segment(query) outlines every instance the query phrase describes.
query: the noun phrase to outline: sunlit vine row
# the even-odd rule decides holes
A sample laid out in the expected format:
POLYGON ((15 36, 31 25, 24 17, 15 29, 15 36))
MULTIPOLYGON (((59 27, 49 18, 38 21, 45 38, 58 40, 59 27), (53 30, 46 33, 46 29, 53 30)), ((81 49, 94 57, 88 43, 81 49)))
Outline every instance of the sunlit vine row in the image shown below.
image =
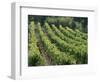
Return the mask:
POLYGON ((76 41, 71 38, 67 37, 54 25, 52 25, 52 29, 55 33, 57 35, 63 40, 72 45, 72 44, 76 46, 83 45, 84 45, 82 42, 76 41))
POLYGON ((31 22, 28 28, 28 62, 29 66, 31 66, 44 65, 45 63, 45 62, 43 58, 40 53, 39 48, 37 46, 37 40, 35 36, 35 30, 34 32, 35 27, 34 26, 34 22, 31 22))
POLYGON ((77 35, 74 35, 71 33, 66 29, 60 25, 59 28, 59 29, 62 33, 68 37, 69 37, 77 41, 79 41, 85 44, 87 44, 87 40, 83 39, 80 39, 82 38, 75 36, 77 35))
POLYGON ((79 31, 78 29, 73 30, 68 27, 65 27, 65 29, 75 36, 77 36, 83 39, 87 40, 87 34, 79 31))

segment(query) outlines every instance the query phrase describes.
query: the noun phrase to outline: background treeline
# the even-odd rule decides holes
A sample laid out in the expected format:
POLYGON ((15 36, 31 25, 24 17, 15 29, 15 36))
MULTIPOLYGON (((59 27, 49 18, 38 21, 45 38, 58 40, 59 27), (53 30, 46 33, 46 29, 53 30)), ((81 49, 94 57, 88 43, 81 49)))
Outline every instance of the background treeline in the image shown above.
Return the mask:
POLYGON ((58 27, 60 26, 58 25, 62 25, 64 27, 68 26, 70 28, 74 30, 78 29, 79 31, 87 33, 88 31, 87 27, 88 25, 88 18, 86 17, 70 17, 66 16, 68 17, 64 16, 43 16, 33 15, 29 15, 28 18, 28 23, 31 23, 29 22, 34 21, 36 23, 40 22, 42 27, 46 21, 50 26, 53 24, 58 27))

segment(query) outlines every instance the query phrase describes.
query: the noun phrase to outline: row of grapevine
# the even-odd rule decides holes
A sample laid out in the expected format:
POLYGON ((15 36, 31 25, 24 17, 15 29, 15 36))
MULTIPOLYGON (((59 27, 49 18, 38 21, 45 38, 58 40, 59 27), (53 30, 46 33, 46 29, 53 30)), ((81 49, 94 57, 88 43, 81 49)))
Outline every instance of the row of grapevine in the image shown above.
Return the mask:
POLYGON ((35 36, 35 30, 34 32, 35 27, 34 22, 31 22, 28 28, 28 65, 31 66, 44 65, 45 63, 44 59, 43 58, 40 54, 39 48, 37 46, 37 40, 35 36))
POLYGON ((87 40, 87 34, 82 32, 81 32, 77 29, 74 31, 68 27, 65 27, 65 29, 75 36, 76 38, 76 36, 81 38, 87 40))
MULTIPOLYGON (((82 45, 78 47, 75 47, 72 43, 72 45, 67 43, 56 35, 54 33, 50 27, 46 22, 45 24, 45 28, 51 41, 62 51, 68 54, 73 55, 79 60, 77 60, 78 64, 80 60, 81 62, 80 63, 85 63, 88 61, 85 61, 87 57, 87 47, 84 45, 82 45)), ((61 28, 61 27, 60 26, 60 28, 61 28)), ((63 27, 62 26, 62 28, 63 28, 63 27)))
POLYGON ((37 24, 39 33, 43 46, 44 44, 44 50, 45 50, 53 65, 60 65, 71 64, 75 64, 76 62, 76 61, 73 55, 68 55, 70 54, 62 52, 55 46, 56 45, 51 43, 51 42, 43 31, 39 22, 38 25, 37 24))
POLYGON ((84 45, 82 42, 76 41, 71 38, 67 37, 66 39, 66 36, 54 25, 52 25, 52 29, 56 35, 57 35, 63 40, 72 45, 73 44, 75 46, 84 45))
POLYGON ((77 41, 81 42, 85 44, 87 44, 87 41, 85 39, 81 39, 80 37, 75 36, 63 27, 62 27, 60 24, 59 29, 62 33, 68 37, 69 37, 77 41))

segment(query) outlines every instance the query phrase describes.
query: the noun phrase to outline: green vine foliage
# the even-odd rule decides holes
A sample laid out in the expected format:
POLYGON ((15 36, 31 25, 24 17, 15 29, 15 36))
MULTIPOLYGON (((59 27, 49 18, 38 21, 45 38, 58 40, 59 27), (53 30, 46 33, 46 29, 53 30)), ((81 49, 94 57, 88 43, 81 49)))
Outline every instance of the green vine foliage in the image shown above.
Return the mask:
MULTIPOLYGON (((46 65, 46 63, 45 59, 41 53, 41 51, 38 45, 38 41, 40 41, 45 52, 46 57, 48 57, 51 63, 49 64, 52 65, 63 65, 80 64, 87 64, 88 62, 88 49, 87 44, 88 46, 87 40, 88 38, 87 31, 85 32, 79 31, 82 30, 82 27, 77 27, 80 29, 72 29, 69 27, 73 20, 77 20, 74 18, 74 19, 69 17, 67 23, 64 21, 66 20, 63 16, 61 20, 59 17, 57 19, 53 20, 53 18, 48 17, 46 18, 45 16, 39 18, 41 19, 37 20, 37 16, 36 16, 32 18, 30 17, 32 19, 28 20, 30 21, 28 27, 28 65, 31 66, 41 66, 46 65), (44 20, 41 24, 42 19, 45 19, 45 22, 44 20), (39 39, 36 37, 37 35, 38 34, 39 38, 39 39), (38 33, 37 34, 36 31, 35 32, 36 28, 38 33), (32 21, 35 20, 36 22, 32 21), (59 25, 57 24, 60 23, 59 25), (41 22, 38 22, 39 21, 41 22)), ((78 24, 77 22, 74 23, 78 26, 83 26, 78 20, 78 24)), ((80 20, 82 23, 81 19, 80 20)), ((85 23, 84 21, 83 23, 85 23)))

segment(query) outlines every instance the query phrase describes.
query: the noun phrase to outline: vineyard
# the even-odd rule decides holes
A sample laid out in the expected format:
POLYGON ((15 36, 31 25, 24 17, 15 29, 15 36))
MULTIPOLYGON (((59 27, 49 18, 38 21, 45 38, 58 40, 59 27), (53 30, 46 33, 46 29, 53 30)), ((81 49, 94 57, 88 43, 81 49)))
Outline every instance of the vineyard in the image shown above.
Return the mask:
MULTIPOLYGON (((88 46, 87 39, 88 37, 87 32, 84 32, 79 29, 74 29, 70 28, 68 24, 66 25, 64 25, 64 22, 62 23, 57 24, 57 22, 55 23, 54 19, 51 23, 51 19, 47 19, 51 17, 46 17, 45 16, 46 20, 42 22, 37 20, 33 20, 32 17, 34 16, 32 16, 28 24, 28 65, 31 66, 38 66, 55 65, 64 65, 81 64, 87 64, 88 62, 88 57, 87 44, 88 46)), ((88 31, 86 30, 82 29, 85 31, 88 31)), ((70 19, 71 21, 71 18, 70 19)))

